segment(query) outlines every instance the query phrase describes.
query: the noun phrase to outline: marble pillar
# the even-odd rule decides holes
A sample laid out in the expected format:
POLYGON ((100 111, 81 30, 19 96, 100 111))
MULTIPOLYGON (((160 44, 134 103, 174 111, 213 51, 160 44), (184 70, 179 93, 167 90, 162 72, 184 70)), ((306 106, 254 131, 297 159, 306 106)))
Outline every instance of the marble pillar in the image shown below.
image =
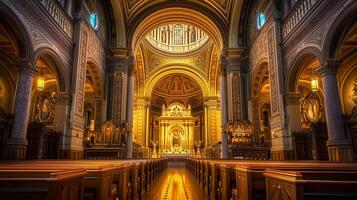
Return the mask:
POLYGON ((329 60, 317 69, 317 71, 320 75, 322 80, 322 85, 324 93, 324 102, 328 133, 329 138, 327 143, 329 156, 329 161, 349 161, 353 160, 353 151, 351 141, 346 137, 346 133, 344 125, 344 121, 341 110, 341 105, 337 79, 336 76, 337 72, 340 62, 336 60, 329 60))
POLYGON ((228 158, 228 133, 226 132, 227 118, 227 92, 226 94, 227 86, 227 81, 226 70, 225 65, 222 65, 220 78, 221 90, 221 153, 220 157, 224 159, 228 158))
POLYGON ((5 146, 3 154, 4 159, 15 160, 25 159, 26 157, 27 139, 26 139, 29 120, 30 115, 31 99, 32 95, 31 95, 34 77, 36 70, 33 64, 27 63, 22 63, 18 65, 19 74, 18 78, 14 108, 14 120, 10 136, 7 140, 5 146))
POLYGON ((127 112, 127 121, 130 127, 128 132, 127 141, 127 158, 132 158, 133 148, 133 128, 132 130, 133 124, 133 112, 134 94, 134 81, 135 71, 133 66, 130 66, 129 68, 128 85, 127 112))

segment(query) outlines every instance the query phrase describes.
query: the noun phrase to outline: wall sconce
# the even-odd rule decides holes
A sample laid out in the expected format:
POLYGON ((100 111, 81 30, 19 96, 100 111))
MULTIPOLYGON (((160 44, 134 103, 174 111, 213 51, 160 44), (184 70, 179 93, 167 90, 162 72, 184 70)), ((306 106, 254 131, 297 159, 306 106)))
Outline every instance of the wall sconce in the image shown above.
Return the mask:
POLYGON ((42 75, 42 73, 37 79, 36 85, 36 89, 39 91, 43 91, 45 87, 45 79, 42 75))
POLYGON ((313 77, 312 79, 311 77, 311 88, 313 92, 317 92, 319 88, 319 85, 317 77, 313 77))

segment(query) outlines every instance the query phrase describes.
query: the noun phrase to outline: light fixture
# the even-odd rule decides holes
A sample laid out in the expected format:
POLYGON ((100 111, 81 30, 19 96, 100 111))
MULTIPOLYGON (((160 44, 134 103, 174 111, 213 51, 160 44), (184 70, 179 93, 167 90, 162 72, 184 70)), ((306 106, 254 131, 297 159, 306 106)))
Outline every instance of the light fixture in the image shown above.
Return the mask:
POLYGON ((311 88, 313 92, 317 92, 319 88, 319 85, 318 80, 316 76, 315 76, 313 77, 312 77, 310 81, 311 81, 311 88))
POLYGON ((39 91, 43 91, 45 87, 45 79, 42 75, 42 73, 37 79, 36 85, 36 89, 39 91))

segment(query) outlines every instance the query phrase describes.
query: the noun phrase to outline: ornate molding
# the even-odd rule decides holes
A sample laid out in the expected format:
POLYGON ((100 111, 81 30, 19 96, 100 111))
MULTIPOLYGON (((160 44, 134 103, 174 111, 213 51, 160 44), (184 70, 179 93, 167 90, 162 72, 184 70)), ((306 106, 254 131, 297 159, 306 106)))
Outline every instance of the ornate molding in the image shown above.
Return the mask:
POLYGON ((322 78, 328 76, 328 75, 332 75, 336 76, 337 72, 337 68, 341 65, 341 61, 337 60, 328 60, 327 62, 323 64, 318 68, 317 67, 316 72, 318 72, 322 78))
POLYGON ((294 93, 292 95, 291 93, 286 95, 285 96, 285 101, 287 105, 300 105, 300 97, 299 95, 294 93))

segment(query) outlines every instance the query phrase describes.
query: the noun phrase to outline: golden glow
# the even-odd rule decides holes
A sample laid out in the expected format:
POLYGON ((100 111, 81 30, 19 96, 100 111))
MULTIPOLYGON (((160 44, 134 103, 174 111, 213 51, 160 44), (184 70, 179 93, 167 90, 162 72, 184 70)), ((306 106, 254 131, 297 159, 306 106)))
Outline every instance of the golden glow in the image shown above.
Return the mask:
POLYGON ((146 41, 150 44, 156 48, 165 52, 172 53, 185 53, 194 51, 206 44, 209 39, 208 35, 200 29, 194 26, 180 23, 174 24, 169 24, 161 26, 150 31, 146 37, 146 41))
POLYGON ((319 85, 317 77, 313 77, 312 79, 311 77, 311 88, 313 92, 317 92, 319 87, 319 85))
POLYGON ((39 76, 37 79, 36 85, 36 89, 39 91, 43 91, 45 87, 45 78, 43 76, 39 76))
POLYGON ((154 199, 177 200, 183 200, 200 199, 204 199, 202 195, 204 192, 201 188, 197 183, 189 170, 183 166, 176 166, 174 167, 168 167, 160 176, 155 182, 146 198, 144 199, 154 199))

